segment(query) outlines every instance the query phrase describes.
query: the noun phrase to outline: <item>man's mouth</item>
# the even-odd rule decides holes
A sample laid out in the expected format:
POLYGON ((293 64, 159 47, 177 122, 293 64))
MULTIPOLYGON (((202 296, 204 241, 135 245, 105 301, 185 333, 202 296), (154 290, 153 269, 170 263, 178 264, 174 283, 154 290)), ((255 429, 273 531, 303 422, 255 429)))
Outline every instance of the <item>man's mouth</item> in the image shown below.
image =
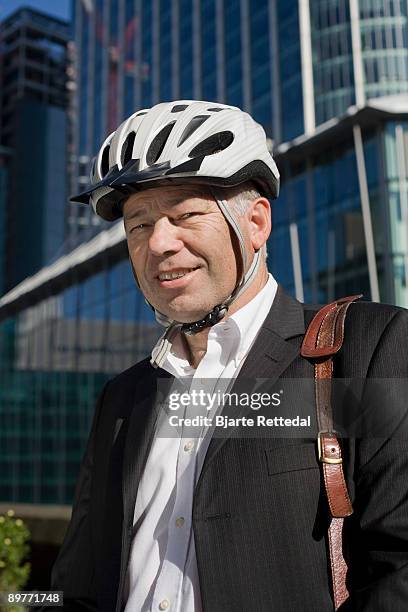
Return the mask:
POLYGON ((156 277, 161 281, 168 281, 180 278, 198 269, 198 267, 194 267, 196 268, 182 268, 161 273, 156 277))

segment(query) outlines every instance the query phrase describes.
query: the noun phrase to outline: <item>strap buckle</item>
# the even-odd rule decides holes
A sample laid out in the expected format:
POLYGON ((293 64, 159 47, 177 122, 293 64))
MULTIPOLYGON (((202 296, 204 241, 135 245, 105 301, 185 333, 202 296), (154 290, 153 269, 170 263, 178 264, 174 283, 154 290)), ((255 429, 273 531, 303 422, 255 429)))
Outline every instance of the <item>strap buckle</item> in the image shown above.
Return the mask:
MULTIPOLYGON (((343 461, 341 456, 339 457, 329 457, 325 455, 324 450, 324 446, 322 440, 323 436, 328 436, 335 439, 338 447, 337 434, 334 430, 330 431, 326 430, 327 431, 319 431, 317 438, 318 452, 318 457, 320 462, 328 464, 342 464, 343 461)), ((331 450, 334 452, 337 450, 334 445, 331 450)))

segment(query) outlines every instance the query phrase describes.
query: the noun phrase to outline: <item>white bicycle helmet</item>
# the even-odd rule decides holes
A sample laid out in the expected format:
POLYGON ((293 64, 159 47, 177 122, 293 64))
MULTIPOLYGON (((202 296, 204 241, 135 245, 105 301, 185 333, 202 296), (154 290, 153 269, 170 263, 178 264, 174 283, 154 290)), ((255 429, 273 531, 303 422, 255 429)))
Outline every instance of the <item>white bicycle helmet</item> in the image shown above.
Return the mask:
POLYGON ((91 203, 96 214, 109 221, 114 221, 122 216, 122 205, 131 193, 168 184, 195 183, 207 184, 221 211, 238 237, 243 261, 243 273, 231 295, 199 321, 187 324, 169 320, 165 315, 155 311, 157 320, 168 328, 162 339, 161 347, 154 361, 154 365, 161 365, 171 345, 172 331, 179 327, 184 333, 191 334, 196 333, 205 327, 213 325, 223 318, 229 306, 249 285, 255 277, 260 261, 260 251, 256 252, 249 270, 247 270, 247 253, 237 217, 225 200, 221 187, 236 186, 252 180, 261 194, 269 198, 277 198, 279 191, 279 172, 267 146, 265 133, 262 127, 248 114, 236 107, 205 101, 180 100, 175 102, 157 104, 151 108, 138 111, 125 120, 104 142, 93 164, 91 175, 91 183, 87 190, 70 200, 78 202, 91 203))

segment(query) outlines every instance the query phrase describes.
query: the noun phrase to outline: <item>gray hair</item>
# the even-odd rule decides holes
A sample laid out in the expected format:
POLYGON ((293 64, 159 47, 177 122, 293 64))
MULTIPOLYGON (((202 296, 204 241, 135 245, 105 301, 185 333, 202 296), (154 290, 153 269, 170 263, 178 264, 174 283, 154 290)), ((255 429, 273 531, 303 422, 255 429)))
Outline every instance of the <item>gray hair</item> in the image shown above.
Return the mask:
MULTIPOLYGON (((252 201, 262 196, 253 182, 249 181, 236 187, 226 188, 224 190, 225 194, 225 198, 233 209, 236 214, 243 216, 248 209, 252 201)), ((267 244, 263 246, 264 260, 266 263, 268 257, 267 250, 267 244)))
POLYGON ((251 202, 255 199, 261 197, 261 194, 254 184, 250 181, 234 187, 222 188, 225 194, 225 198, 233 208, 234 211, 240 216, 244 215, 247 211, 251 202))

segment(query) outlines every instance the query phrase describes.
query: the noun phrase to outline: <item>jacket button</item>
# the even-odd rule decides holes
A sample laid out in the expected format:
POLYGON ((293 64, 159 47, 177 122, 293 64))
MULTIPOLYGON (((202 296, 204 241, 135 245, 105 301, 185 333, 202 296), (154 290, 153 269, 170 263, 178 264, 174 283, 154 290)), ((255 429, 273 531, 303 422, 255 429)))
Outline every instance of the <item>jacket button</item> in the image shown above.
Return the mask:
POLYGON ((162 610, 167 610, 169 608, 170 602, 166 599, 165 599, 161 601, 159 605, 159 610, 164 611, 162 610))
POLYGON ((184 446, 184 451, 188 453, 191 453, 194 447, 194 442, 192 441, 188 441, 184 446))

